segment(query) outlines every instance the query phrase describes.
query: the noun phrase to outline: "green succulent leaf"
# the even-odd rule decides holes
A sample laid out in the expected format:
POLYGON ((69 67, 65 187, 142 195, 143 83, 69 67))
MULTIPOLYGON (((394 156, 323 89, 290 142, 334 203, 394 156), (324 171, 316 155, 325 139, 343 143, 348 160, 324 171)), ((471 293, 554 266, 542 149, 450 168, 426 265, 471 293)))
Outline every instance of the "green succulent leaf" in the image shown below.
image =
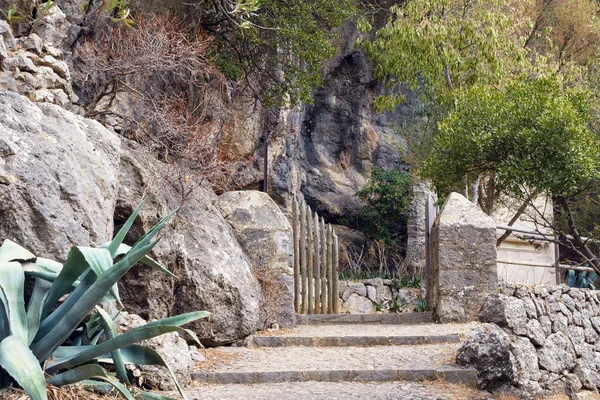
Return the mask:
POLYGON ((21 261, 31 261, 36 259, 35 255, 23 247, 14 242, 10 240, 6 239, 0 247, 0 262, 21 261))
POLYGON ((40 324, 42 308, 46 297, 52 285, 50 282, 40 278, 36 278, 33 291, 27 307, 28 338, 28 344, 31 344, 37 333, 40 324))
MULTIPOLYGON (((107 340, 111 340, 117 337, 117 333, 115 325, 111 317, 105 310, 98 306, 96 306, 96 310, 101 318, 101 323, 106 334, 107 340)), ((125 384, 129 384, 129 381, 121 353, 119 349, 116 349, 111 352, 111 356, 113 360, 117 376, 120 381, 125 384)))
MULTIPOLYGON (((48 373, 53 373, 65 369, 74 367, 97 358, 114 350, 122 348, 129 345, 167 333, 174 332, 179 332, 190 333, 190 331, 175 325, 163 325, 152 323, 128 331, 111 340, 105 342, 92 347, 67 360, 61 359, 56 359, 47 368, 48 373)), ((206 317, 210 313, 204 312, 195 312, 182 315, 180 320, 181 324, 191 322, 206 317)), ((174 317, 168 318, 173 321, 174 317)))
POLYGON ((113 239, 107 246, 107 248, 114 259, 117 256, 118 250, 138 215, 142 207, 146 200, 146 198, 144 198, 137 207, 127 220, 113 239))
POLYGON ((19 338, 13 335, 5 338, 0 342, 0 366, 25 390, 32 400, 47 400, 46 387, 43 372, 38 361, 24 342, 19 338))
POLYGON ((1 299, 9 319, 11 333, 20 339, 24 344, 28 344, 28 331, 27 320, 24 301, 24 273, 19 262, 4 262, 0 264, 0 287, 4 293, 1 299))

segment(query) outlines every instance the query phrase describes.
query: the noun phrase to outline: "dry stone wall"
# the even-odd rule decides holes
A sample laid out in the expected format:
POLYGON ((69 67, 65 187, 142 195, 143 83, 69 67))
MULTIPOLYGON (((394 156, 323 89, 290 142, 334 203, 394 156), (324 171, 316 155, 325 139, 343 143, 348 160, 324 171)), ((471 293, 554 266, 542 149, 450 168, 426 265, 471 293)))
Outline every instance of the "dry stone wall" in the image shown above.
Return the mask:
POLYGON ((421 305, 425 297, 425 291, 422 289, 402 288, 397 286, 393 280, 387 279, 376 278, 366 280, 362 282, 344 281, 339 281, 340 313, 360 314, 379 312, 405 312, 422 311, 421 305), (397 307, 394 310, 394 301, 397 307))
POLYGON ((600 297, 596 291, 562 286, 531 286, 501 283, 499 294, 489 295, 479 313, 480 320, 485 323, 465 343, 458 353, 457 363, 474 366, 479 372, 480 386, 493 389, 505 385, 513 385, 531 394, 600 389, 600 297))

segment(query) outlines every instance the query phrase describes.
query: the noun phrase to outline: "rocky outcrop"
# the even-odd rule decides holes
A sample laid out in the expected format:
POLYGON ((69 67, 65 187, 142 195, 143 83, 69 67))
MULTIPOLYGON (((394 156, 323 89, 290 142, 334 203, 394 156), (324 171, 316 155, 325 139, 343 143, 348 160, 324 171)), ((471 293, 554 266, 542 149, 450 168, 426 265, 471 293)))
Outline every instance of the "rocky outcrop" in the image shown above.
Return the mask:
POLYGON ((255 273, 260 282, 263 296, 262 307, 262 326, 270 326, 275 323, 284 328, 294 327, 294 292, 293 269, 293 232, 290 223, 274 201, 265 192, 251 191, 239 191, 237 192, 228 192, 219 197, 217 204, 225 218, 233 228, 240 244, 249 258, 255 273))
POLYGON ((478 369, 481 387, 495 387, 506 384, 514 385, 530 395, 549 394, 553 392, 576 391, 581 389, 596 390, 600 389, 600 346, 599 333, 600 299, 595 291, 564 286, 530 286, 501 283, 501 294, 488 297, 479 314, 480 321, 489 322, 465 342, 457 356, 457 362, 463 365, 472 366, 478 369), (494 335, 503 339, 495 342, 494 335), (506 357, 507 351, 511 357, 506 357))
POLYGON ((259 326, 261 292, 257 280, 253 274, 251 263, 240 246, 232 229, 215 206, 216 196, 210 191, 200 187, 193 188, 185 187, 182 200, 179 183, 170 180, 174 173, 168 166, 157 162, 142 149, 124 149, 121 161, 120 184, 115 213, 115 225, 123 223, 146 193, 148 199, 127 241, 133 242, 152 227, 159 219, 183 202, 174 222, 164 229, 163 238, 153 251, 154 256, 176 275, 178 279, 172 279, 161 273, 142 267, 133 268, 120 282, 119 289, 124 302, 129 310, 147 319, 156 318, 198 310, 211 311, 211 319, 194 322, 190 326, 206 344, 213 345, 231 343, 254 332, 259 326))
POLYGON ((82 117, 51 104, 33 103, 16 93, 0 90, 0 238, 7 238, 22 244, 39 256, 64 259, 72 245, 97 245, 110 240, 113 230, 113 212, 115 207, 119 181, 120 139, 97 122, 82 117))
POLYGON ((146 193, 150 197, 126 242, 132 243, 162 217, 182 203, 181 192, 185 197, 177 218, 163 232, 161 242, 155 247, 154 255, 178 276, 177 281, 145 267, 135 267, 120 284, 122 297, 131 310, 147 319, 161 317, 196 310, 212 311, 212 319, 191 326, 207 344, 231 343, 254 332, 259 324, 260 289, 251 268, 251 264, 239 244, 232 229, 213 204, 217 197, 212 192, 201 187, 189 192, 190 187, 169 180, 174 174, 171 166, 158 162, 143 150, 124 147, 118 136, 95 121, 86 119, 49 103, 33 103, 16 93, 0 90, 0 222, 0 239, 8 238, 24 245, 38 255, 62 260, 73 245, 98 245, 112 238, 114 224, 120 227, 146 193))
POLYGON ((15 40, 12 34, 12 30, 6 21, 0 20, 0 89, 6 89, 20 93, 35 102, 46 102, 56 104, 69 109, 78 100, 72 89, 72 80, 69 65, 70 60, 65 57, 64 52, 60 47, 63 35, 67 35, 66 18, 58 6, 54 6, 52 14, 41 19, 27 36, 22 36, 15 40), (60 21, 65 22, 62 26, 60 21))
POLYGON ((496 241, 496 223, 475 205, 458 193, 451 193, 446 200, 433 226, 431 234, 431 258, 432 280, 428 284, 427 290, 431 295, 433 310, 439 322, 465 322, 474 320, 487 295, 497 291, 496 241))

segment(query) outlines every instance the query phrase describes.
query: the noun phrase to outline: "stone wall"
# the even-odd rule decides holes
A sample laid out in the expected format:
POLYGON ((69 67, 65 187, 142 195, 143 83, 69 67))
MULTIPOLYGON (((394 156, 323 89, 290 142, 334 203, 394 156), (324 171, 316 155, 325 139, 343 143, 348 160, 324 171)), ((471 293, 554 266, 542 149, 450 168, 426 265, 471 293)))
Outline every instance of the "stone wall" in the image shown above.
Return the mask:
POLYGON ((398 286, 397 282, 389 279, 374 278, 366 280, 362 282, 344 281, 339 281, 340 311, 342 313, 359 314, 380 312, 407 312, 422 311, 423 303, 425 296, 425 292, 423 289, 403 288, 398 286), (394 311, 394 299, 398 309, 394 311))
POLYGON ((578 391, 582 389, 596 390, 600 388, 600 297, 596 291, 559 286, 531 286, 501 283, 500 293, 488 296, 479 314, 480 320, 489 324, 481 326, 465 343, 458 353, 456 361, 460 364, 473 366, 479 370, 480 387, 495 388, 504 385, 513 385, 531 394, 547 394, 551 392, 578 391))

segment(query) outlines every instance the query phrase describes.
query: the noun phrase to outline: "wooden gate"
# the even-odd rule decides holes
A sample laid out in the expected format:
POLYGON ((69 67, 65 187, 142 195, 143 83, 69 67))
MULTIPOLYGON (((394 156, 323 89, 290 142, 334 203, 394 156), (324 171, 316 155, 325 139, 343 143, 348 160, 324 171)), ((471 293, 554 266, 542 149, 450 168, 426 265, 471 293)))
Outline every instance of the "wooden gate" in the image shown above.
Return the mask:
POLYGON ((339 314, 339 306, 338 283, 339 277, 339 243, 337 235, 330 224, 326 224, 323 218, 314 213, 304 201, 298 201, 294 196, 292 221, 294 236, 294 272, 295 312, 303 314, 339 314))

